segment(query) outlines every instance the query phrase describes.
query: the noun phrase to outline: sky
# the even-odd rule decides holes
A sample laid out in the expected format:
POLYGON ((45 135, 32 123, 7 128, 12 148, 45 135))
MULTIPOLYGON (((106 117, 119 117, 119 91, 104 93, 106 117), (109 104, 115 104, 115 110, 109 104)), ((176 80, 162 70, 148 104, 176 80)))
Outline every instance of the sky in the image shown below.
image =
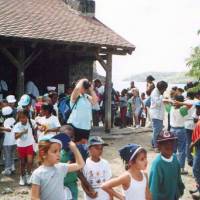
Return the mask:
MULTIPOLYGON (((136 50, 131 55, 123 56, 113 56, 113 81, 122 80, 132 74, 136 74, 149 71, 184 71, 188 69, 185 60, 190 56, 191 48, 200 44, 200 36, 197 35, 197 32, 200 28, 200 0, 96 0, 96 17, 127 40, 136 46, 136 50)), ((105 74, 104 70, 98 66, 98 70, 101 74, 105 74)))

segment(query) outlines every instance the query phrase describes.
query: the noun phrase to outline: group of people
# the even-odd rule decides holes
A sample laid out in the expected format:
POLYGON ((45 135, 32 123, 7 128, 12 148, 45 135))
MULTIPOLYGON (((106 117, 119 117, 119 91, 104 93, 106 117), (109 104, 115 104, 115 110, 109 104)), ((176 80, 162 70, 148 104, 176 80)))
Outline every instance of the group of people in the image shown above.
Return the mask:
POLYGON ((15 164, 16 148, 19 161, 20 168, 19 186, 32 185, 31 198, 45 200, 78 200, 78 178, 84 191, 84 200, 109 200, 115 197, 121 200, 145 199, 152 200, 177 200, 184 194, 184 185, 180 174, 187 174, 185 167, 185 159, 192 168, 197 187, 191 192, 194 198, 199 199, 200 185, 200 123, 199 119, 200 113, 200 104, 199 93, 194 93, 190 91, 191 84, 186 86, 185 90, 174 87, 166 99, 163 95, 169 85, 164 81, 159 81, 156 85, 153 78, 150 74, 147 78, 147 88, 146 92, 147 98, 140 97, 139 92, 132 81, 131 88, 122 90, 121 95, 113 89, 112 94, 112 124, 116 119, 116 113, 120 111, 120 125, 122 129, 134 121, 136 129, 140 127, 141 122, 149 116, 153 131, 152 138, 152 146, 158 154, 152 164, 149 175, 143 172, 147 166, 147 152, 144 147, 137 144, 127 144, 119 150, 119 154, 125 164, 125 172, 118 177, 113 178, 109 162, 102 158, 103 147, 107 145, 100 136, 90 136, 91 127, 98 125, 100 120, 104 121, 104 87, 99 79, 91 83, 86 79, 81 79, 65 94, 58 95, 53 89, 43 96, 37 96, 33 104, 31 95, 25 94, 17 101, 14 95, 8 95, 0 104, 0 136, 2 143, 2 157, 4 161, 4 169, 1 173, 8 176, 15 172, 15 164), (168 130, 163 130, 164 115, 168 117, 168 130), (122 185, 123 194, 113 188, 122 185), (33 162, 38 160, 37 165, 33 162))

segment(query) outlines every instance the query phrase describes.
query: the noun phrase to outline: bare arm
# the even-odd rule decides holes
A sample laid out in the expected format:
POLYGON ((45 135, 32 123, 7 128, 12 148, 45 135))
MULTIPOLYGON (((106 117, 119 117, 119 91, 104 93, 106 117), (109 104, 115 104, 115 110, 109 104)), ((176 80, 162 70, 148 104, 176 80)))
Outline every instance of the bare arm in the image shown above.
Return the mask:
POLYGON ((40 186, 35 184, 32 184, 31 193, 31 200, 40 200, 40 186))
POLYGON ((16 132, 15 135, 15 139, 17 139, 21 137, 23 135, 28 133, 28 130, 27 129, 21 132, 16 132))
POLYGON ((61 127, 56 127, 58 128, 54 128, 45 130, 45 134, 49 132, 59 132, 60 128, 61 127))
POLYGON ((10 128, 0 127, 0 131, 5 132, 3 131, 10 132, 11 132, 11 129, 10 128))
POLYGON ((125 200, 125 197, 120 193, 115 191, 113 188, 114 187, 121 185, 127 187, 127 183, 129 183, 128 185, 130 184, 130 180, 127 174, 120 176, 116 178, 111 179, 103 184, 102 187, 102 189, 106 191, 106 192, 112 197, 110 198, 115 197, 121 200, 125 200))
POLYGON ((146 200, 152 200, 151 191, 150 193, 148 182, 148 175, 145 173, 146 178, 147 182, 145 194, 146 198, 146 200))
POLYGON ((88 96, 88 98, 91 103, 91 104, 95 105, 98 101, 98 98, 95 91, 94 90, 92 85, 89 89, 89 91, 91 96, 88 96))
POLYGON ((78 171, 79 170, 83 168, 85 163, 84 162, 84 161, 78 149, 79 148, 77 148, 75 143, 71 141, 69 144, 70 149, 73 153, 75 157, 75 161, 77 162, 70 164, 69 164, 68 168, 68 172, 78 171))

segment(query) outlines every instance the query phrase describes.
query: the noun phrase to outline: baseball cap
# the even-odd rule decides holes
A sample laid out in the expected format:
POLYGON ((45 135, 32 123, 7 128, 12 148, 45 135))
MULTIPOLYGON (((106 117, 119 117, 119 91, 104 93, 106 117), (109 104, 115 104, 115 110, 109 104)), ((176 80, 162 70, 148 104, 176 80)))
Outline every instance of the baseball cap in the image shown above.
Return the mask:
POLYGON ((174 133, 167 131, 161 131, 158 136, 157 139, 158 144, 160 142, 162 142, 172 140, 176 140, 177 138, 174 134, 174 133))
POLYGON ((19 102, 18 103, 19 106, 26 106, 30 104, 31 99, 29 95, 25 94, 23 95, 21 96, 23 97, 21 97, 19 102))
POLYGON ((16 101, 15 96, 13 95, 8 95, 6 98, 7 102, 10 103, 15 103, 16 101))
POLYGON ((68 149, 69 143, 71 140, 70 138, 67 134, 63 133, 59 133, 61 134, 54 135, 54 136, 50 134, 48 134, 44 136, 40 139, 40 143, 42 141, 48 141, 53 143, 57 143, 60 144, 62 149, 68 149))
POLYGON ((2 108, 2 115, 4 116, 11 115, 13 111, 13 110, 10 106, 6 106, 2 108))
POLYGON ((120 158, 121 156, 122 160, 126 161, 127 162, 131 161, 137 154, 140 150, 144 149, 143 147, 137 144, 128 144, 126 145, 119 150, 120 158))
POLYGON ((105 143, 101 137, 97 136, 91 136, 88 141, 88 147, 95 145, 100 145, 107 146, 109 145, 105 143))

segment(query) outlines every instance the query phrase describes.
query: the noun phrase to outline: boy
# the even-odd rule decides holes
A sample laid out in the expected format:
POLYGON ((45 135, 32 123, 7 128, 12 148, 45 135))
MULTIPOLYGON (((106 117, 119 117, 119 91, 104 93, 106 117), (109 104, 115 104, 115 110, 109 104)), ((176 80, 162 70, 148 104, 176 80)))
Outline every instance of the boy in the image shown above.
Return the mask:
MULTIPOLYGON (((78 187, 77 183, 79 177, 80 180, 82 185, 84 185, 87 190, 87 194, 92 198, 96 197, 96 193, 95 192, 87 181, 83 175, 81 171, 77 171, 79 172, 72 172, 68 173, 64 179, 65 192, 66 192, 67 199, 64 200, 78 200, 78 187)), ((74 157, 72 154, 72 152, 68 149, 64 148, 66 149, 62 149, 61 152, 60 156, 61 158, 61 162, 66 163, 68 162, 71 163, 75 162, 74 157)), ((67 134, 71 139, 73 142, 74 140, 74 130, 72 126, 68 125, 65 125, 60 128, 60 132, 63 133, 67 134)), ((77 146, 84 160, 88 157, 88 151, 86 147, 86 145, 81 144, 77 144, 77 146)))
POLYGON ((163 131, 158 135, 157 140, 158 148, 160 151, 160 153, 153 162, 152 165, 150 172, 149 184, 151 193, 152 193, 152 199, 155 200, 177 200, 183 195, 184 189, 184 185, 181 178, 180 170, 180 166, 178 161, 175 155, 173 155, 173 151, 175 143, 177 138, 173 133, 165 131, 166 132, 163 131))
MULTIPOLYGON (((110 198, 109 194, 102 190, 101 187, 102 184, 111 178, 111 169, 107 161, 101 158, 101 156, 103 152, 103 146, 105 146, 106 145, 102 139, 98 136, 93 136, 89 138, 88 145, 90 157, 86 159, 86 163, 83 169, 83 173, 87 180, 91 185, 93 189, 97 192, 97 194, 96 198, 90 198, 86 193, 84 199, 87 200, 93 200, 91 199, 98 200, 110 200, 110 198)), ((83 186, 83 188, 85 192, 85 188, 83 186)))

